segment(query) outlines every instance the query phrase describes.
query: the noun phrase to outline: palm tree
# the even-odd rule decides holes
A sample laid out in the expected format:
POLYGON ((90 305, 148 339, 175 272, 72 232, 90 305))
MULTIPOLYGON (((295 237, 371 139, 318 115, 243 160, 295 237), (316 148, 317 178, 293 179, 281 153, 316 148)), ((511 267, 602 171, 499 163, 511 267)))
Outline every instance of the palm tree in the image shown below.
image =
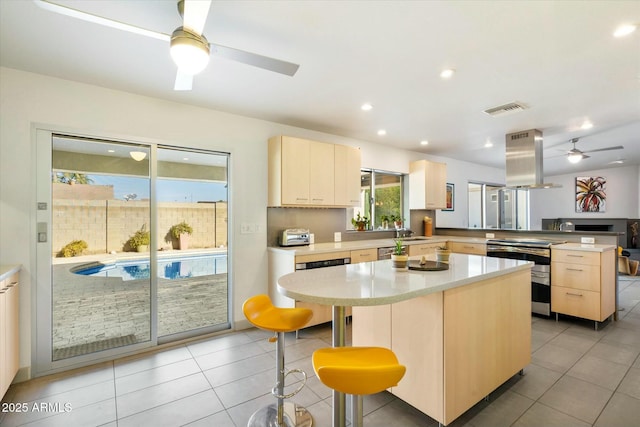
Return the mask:
POLYGON ((576 180, 576 212, 604 212, 606 200, 605 185, 607 180, 603 177, 578 177, 576 180))
POLYGON ((55 172, 52 176, 52 182, 57 183, 64 183, 69 184, 73 183, 82 184, 90 184, 94 182, 88 175, 80 173, 72 172, 55 172))

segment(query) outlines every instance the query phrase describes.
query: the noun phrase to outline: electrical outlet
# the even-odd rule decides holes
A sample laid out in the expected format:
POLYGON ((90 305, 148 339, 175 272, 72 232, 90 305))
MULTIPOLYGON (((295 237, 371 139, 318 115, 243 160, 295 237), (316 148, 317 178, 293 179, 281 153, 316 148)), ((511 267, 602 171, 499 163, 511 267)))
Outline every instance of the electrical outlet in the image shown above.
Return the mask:
POLYGON ((340 242, 341 240, 341 232, 334 232, 334 242, 340 242))
POLYGON ((486 233, 486 238, 491 239, 495 238, 495 234, 493 233, 486 233))
POLYGON ((595 238, 591 237, 581 237, 581 243, 584 244, 594 244, 595 242, 595 238))

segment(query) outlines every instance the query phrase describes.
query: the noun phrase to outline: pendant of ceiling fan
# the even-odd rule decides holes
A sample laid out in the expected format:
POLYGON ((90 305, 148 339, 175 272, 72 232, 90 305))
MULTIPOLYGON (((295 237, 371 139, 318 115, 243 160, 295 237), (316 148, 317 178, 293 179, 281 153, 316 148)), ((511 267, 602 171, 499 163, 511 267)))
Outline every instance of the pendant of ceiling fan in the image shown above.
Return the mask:
POLYGON ((171 35, 150 30, 57 4, 47 0, 33 0, 37 5, 46 10, 89 22, 169 42, 171 55, 178 67, 174 90, 191 90, 192 86, 193 75, 203 70, 208 64, 210 53, 231 60, 289 76, 294 76, 300 65, 221 45, 210 43, 202 33, 212 0, 178 0, 178 11, 183 19, 183 25, 175 30, 171 35), (193 59, 194 63, 181 62, 185 57, 193 59))
POLYGON ((573 145, 573 148, 567 152, 567 157, 570 163, 579 163, 582 159, 591 158, 585 153, 592 153, 596 152, 623 149, 623 146, 614 146, 603 148, 586 151, 582 151, 576 148, 576 144, 579 140, 579 138, 574 138, 570 141, 573 145))

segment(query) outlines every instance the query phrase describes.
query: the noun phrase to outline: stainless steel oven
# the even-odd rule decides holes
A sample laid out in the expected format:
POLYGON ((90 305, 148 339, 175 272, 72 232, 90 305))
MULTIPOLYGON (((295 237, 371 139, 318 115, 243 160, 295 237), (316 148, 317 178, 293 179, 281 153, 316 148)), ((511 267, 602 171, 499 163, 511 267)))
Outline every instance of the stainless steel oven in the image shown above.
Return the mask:
POLYGON ((551 247, 553 244, 564 243, 563 241, 555 241, 532 239, 492 239, 487 241, 487 256, 522 260, 535 262, 531 272, 532 280, 532 301, 531 306, 532 312, 546 316, 551 316, 551 247))

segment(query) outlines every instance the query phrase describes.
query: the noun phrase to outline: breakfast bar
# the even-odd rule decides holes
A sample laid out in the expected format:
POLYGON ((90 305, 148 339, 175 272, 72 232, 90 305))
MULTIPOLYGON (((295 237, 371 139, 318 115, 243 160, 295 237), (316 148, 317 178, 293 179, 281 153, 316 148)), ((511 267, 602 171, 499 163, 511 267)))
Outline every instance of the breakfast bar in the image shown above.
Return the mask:
MULTIPOLYGON (((452 253, 448 269, 441 271, 419 271, 393 268, 391 260, 385 260, 295 272, 282 276, 278 281, 278 293, 296 300, 333 306, 333 346, 344 345, 345 307, 353 307, 352 345, 363 346, 380 346, 392 349, 408 371, 401 382, 389 391, 446 426, 530 363, 531 342, 531 262, 452 253)), ((334 392, 334 427, 344 426, 344 396, 334 392)))

